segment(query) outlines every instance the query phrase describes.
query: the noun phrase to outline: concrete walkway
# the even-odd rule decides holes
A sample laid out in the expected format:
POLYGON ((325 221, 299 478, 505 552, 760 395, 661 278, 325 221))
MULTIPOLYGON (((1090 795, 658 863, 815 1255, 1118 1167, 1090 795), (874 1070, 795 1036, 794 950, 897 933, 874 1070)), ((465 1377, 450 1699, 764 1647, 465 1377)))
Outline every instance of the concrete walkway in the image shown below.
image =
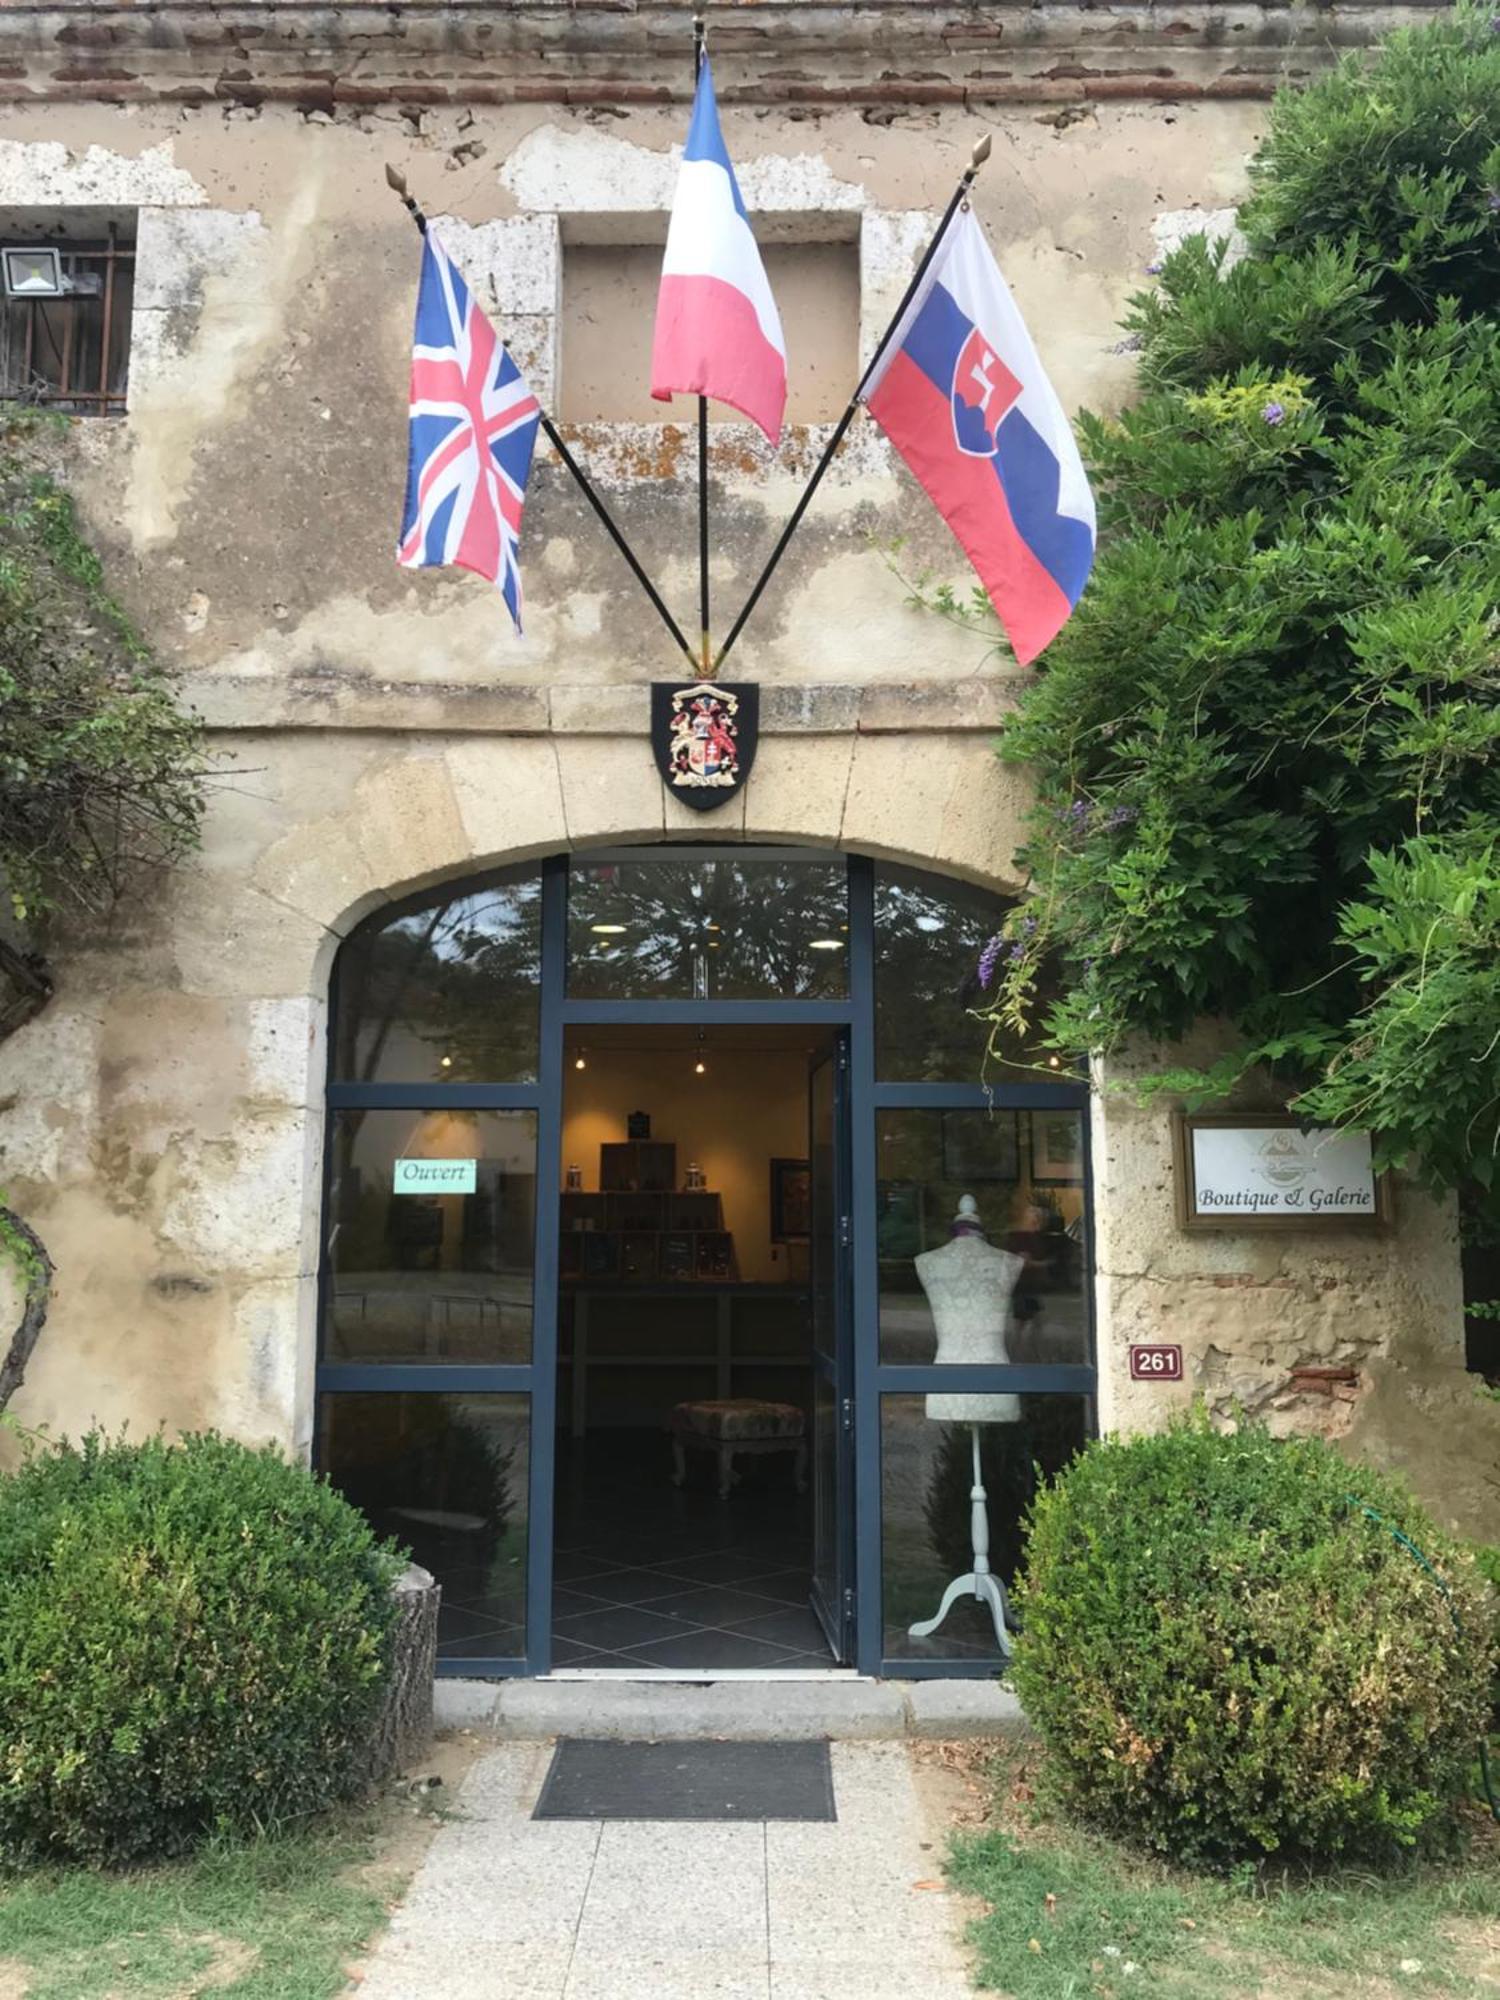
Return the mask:
POLYGON ((514 1742, 487 1752, 473 1768, 460 1794, 456 1817, 440 1830, 404 1904, 368 1964, 360 2000, 758 2000, 971 2000, 956 1908, 941 1886, 943 1828, 926 1824, 906 1745, 898 1742, 833 1743, 837 1823, 532 1822, 529 1817, 551 1758, 550 1744, 514 1742))

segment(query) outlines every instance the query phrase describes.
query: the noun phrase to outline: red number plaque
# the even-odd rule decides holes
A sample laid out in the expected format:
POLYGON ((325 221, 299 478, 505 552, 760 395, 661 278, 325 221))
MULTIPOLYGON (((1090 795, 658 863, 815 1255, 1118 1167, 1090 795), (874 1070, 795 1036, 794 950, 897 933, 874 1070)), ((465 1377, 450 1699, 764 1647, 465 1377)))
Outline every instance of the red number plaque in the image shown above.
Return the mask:
POLYGON ((1130 1376, 1133 1380, 1176 1382, 1183 1380, 1182 1349, 1180 1345, 1130 1345, 1129 1350, 1130 1376))

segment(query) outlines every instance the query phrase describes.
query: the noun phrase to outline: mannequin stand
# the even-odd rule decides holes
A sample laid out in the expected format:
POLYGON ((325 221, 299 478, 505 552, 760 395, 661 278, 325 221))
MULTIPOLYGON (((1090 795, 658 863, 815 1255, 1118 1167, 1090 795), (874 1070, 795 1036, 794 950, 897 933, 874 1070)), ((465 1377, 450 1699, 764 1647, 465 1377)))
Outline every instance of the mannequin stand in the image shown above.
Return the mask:
POLYGON ((1002 1660, 1010 1660, 1012 1650, 1006 1627, 1006 1603, 1004 1586, 991 1570, 989 1559, 989 1529, 986 1492, 982 1480, 979 1424, 970 1425, 972 1446, 971 1531, 973 1569, 949 1583, 933 1618, 909 1626, 909 1637, 924 1638, 939 1630, 955 1603, 968 1596, 988 1606, 1002 1660))

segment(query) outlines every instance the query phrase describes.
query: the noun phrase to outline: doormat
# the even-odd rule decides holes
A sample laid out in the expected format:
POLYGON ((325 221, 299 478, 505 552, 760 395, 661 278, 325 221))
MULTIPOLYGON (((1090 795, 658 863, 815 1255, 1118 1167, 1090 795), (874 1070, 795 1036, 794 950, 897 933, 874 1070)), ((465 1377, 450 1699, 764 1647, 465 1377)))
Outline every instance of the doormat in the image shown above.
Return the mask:
POLYGON ((836 1814, 827 1741, 687 1741, 641 1742, 560 1738, 533 1815, 534 1820, 834 1821, 836 1814))

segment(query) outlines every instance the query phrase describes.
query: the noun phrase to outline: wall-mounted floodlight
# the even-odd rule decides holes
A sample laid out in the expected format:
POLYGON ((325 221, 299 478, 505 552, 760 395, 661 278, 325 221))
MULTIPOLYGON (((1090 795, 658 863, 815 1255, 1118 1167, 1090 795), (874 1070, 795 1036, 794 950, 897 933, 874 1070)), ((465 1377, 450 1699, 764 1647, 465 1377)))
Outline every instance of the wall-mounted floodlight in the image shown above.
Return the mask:
POLYGON ((65 285, 58 249, 48 246, 23 246, 0 249, 0 264, 3 268, 5 293, 11 297, 58 297, 64 295, 65 285))

